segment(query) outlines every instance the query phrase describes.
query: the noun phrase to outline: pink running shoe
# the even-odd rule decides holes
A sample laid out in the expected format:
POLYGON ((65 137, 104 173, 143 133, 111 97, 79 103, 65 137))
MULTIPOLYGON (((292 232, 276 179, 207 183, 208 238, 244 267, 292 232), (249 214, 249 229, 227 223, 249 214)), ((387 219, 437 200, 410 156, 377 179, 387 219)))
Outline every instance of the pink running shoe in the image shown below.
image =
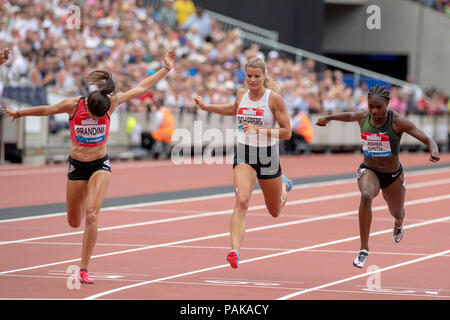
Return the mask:
POLYGON ((93 279, 89 277, 88 272, 86 269, 81 269, 80 271, 79 278, 81 283, 88 284, 93 284, 94 282, 94 280, 93 279))
POLYGON ((229 252, 226 259, 230 264, 232 268, 237 268, 239 264, 239 253, 234 249, 229 252))

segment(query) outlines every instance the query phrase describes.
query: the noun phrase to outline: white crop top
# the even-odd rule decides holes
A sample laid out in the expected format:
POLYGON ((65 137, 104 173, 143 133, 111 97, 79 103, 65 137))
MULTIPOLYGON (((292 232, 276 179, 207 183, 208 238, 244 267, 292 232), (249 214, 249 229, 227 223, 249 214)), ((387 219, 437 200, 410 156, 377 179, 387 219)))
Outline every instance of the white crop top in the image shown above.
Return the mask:
POLYGON ((243 144, 262 147, 271 146, 277 143, 278 139, 266 135, 264 131, 257 134, 245 134, 242 130, 243 122, 245 122, 268 128, 274 128, 278 126, 269 106, 269 98, 271 90, 267 88, 264 94, 258 101, 252 101, 249 97, 249 90, 244 94, 241 100, 236 114, 238 127, 237 138, 237 142, 243 144))

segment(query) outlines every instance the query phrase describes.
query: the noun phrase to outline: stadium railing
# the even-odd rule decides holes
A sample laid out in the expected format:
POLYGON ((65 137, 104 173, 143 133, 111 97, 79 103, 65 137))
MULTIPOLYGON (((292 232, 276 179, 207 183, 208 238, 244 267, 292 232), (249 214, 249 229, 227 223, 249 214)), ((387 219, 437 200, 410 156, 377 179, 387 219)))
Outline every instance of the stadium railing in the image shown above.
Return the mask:
MULTIPOLYGON (((257 43, 264 45, 264 39, 269 39, 274 41, 278 41, 279 34, 278 31, 270 30, 247 23, 209 10, 204 10, 210 17, 220 23, 222 30, 227 31, 237 28, 241 31, 241 36, 245 43, 254 42, 252 39, 252 35, 260 37, 257 43)), ((156 13, 164 5, 164 1, 160 0, 146 0, 144 5, 148 6, 153 7, 156 13)))

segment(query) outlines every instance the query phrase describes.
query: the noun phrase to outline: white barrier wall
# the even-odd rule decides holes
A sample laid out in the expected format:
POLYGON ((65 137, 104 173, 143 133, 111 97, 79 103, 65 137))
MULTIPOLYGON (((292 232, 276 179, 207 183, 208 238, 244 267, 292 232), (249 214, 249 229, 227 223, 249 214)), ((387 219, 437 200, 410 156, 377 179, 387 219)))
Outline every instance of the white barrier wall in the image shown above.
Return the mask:
MULTIPOLYGON (((70 146, 70 133, 68 129, 63 129, 55 135, 49 132, 48 117, 28 117, 19 119, 14 123, 2 116, 2 140, 7 143, 17 143, 17 148, 23 151, 23 164, 41 165, 55 161, 66 161, 70 146)), ((215 147, 222 142, 224 147, 229 148, 234 145, 234 139, 227 138, 227 130, 236 129, 235 118, 206 113, 199 110, 197 115, 191 113, 175 114, 175 125, 177 129, 184 129, 183 133, 189 135, 191 139, 184 140, 179 144, 186 147, 194 147, 201 148, 206 146, 215 147), (222 134, 222 140, 217 140, 211 145, 211 136, 216 136, 222 134)), ((154 130, 153 116, 148 117, 145 113, 135 113, 115 112, 111 118, 111 124, 108 142, 108 152, 113 155, 128 153, 128 158, 134 158, 129 149, 140 147, 141 132, 150 132, 154 130), (135 117, 138 131, 127 132, 127 122, 130 117, 135 117)), ((342 147, 359 148, 361 144, 359 127, 357 123, 348 123, 332 121, 325 127, 315 126, 316 121, 323 115, 313 114, 309 116, 314 128, 312 147, 317 149, 342 147)), ((413 115, 406 117, 436 141, 443 152, 447 152, 449 127, 450 119, 446 116, 437 117, 413 115)), ((404 133, 401 142, 401 146, 409 146, 425 148, 418 140, 404 133)), ((173 143, 178 144, 179 140, 173 143)))

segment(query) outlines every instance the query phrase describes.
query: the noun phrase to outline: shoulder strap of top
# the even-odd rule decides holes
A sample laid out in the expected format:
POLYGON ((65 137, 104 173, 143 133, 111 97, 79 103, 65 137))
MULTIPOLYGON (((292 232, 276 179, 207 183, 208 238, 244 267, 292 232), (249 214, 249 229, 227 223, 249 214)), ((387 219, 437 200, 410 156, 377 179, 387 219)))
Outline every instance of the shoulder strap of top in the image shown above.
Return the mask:
POLYGON ((80 97, 80 99, 78 101, 77 106, 74 112, 70 118, 69 117, 69 121, 70 119, 71 121, 77 112, 82 101, 83 101, 83 105, 84 103, 84 101, 85 97, 80 97))
POLYGON ((265 98, 264 101, 267 106, 269 106, 269 102, 270 94, 272 90, 267 88, 266 87, 266 91, 264 95, 265 98))

